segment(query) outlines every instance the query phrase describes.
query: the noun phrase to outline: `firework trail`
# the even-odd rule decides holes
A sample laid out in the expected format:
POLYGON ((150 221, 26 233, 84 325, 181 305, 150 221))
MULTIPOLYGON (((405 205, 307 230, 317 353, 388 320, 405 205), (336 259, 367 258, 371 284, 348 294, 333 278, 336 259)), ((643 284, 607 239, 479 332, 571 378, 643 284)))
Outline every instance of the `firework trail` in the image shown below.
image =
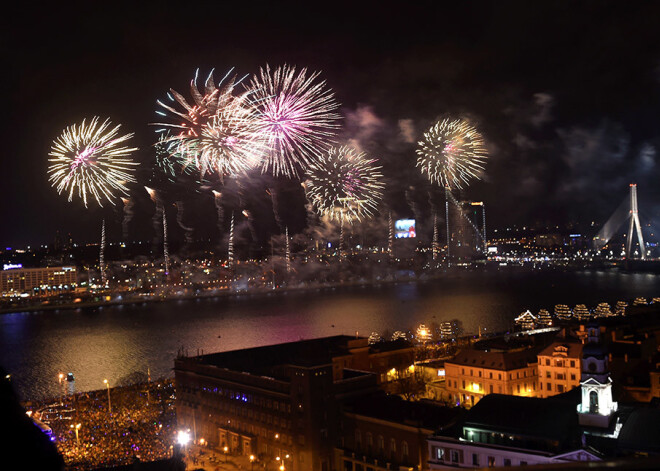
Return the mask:
POLYGON ((371 217, 383 195, 384 185, 382 181, 381 167, 375 166, 376 159, 368 159, 364 153, 359 152, 347 146, 339 148, 333 148, 318 161, 312 164, 307 173, 307 180, 305 184, 305 189, 307 197, 319 214, 326 215, 332 220, 350 223, 366 217, 371 217))
POLYGON ((154 239, 154 244, 158 244, 160 240, 161 223, 162 215, 164 214, 164 210, 162 202, 155 190, 149 187, 145 186, 145 190, 147 191, 155 205, 156 209, 152 218, 152 223, 154 230, 155 234, 154 239))
POLYGON ((107 281, 106 275, 105 258, 105 254, 104 256, 106 241, 106 236, 105 219, 103 219, 102 225, 100 250, 99 257, 99 266, 101 274, 101 283, 105 288, 107 281))
POLYGON ((188 247, 192 244, 193 240, 193 236, 194 228, 185 225, 183 220, 184 218, 185 206, 184 201, 180 200, 175 203, 177 210, 177 214, 176 219, 179 226, 184 232, 185 243, 188 247))
POLYGON ((163 234, 163 247, 165 267, 165 273, 166 277, 169 275, 170 259, 169 255, 168 240, 167 222, 166 213, 163 207, 162 212, 163 234))
POLYGON ((231 216, 230 229, 228 247, 228 264, 231 268, 233 266, 234 258, 234 246, 233 242, 234 238, 234 214, 233 210, 231 216))
POLYGON ((223 232, 224 210, 222 203, 222 193, 216 190, 212 190, 214 197, 214 201, 216 209, 217 215, 217 224, 220 234, 224 233, 223 232))
POLYGON ((439 249, 438 234, 438 228, 437 213, 434 209, 433 218, 433 232, 432 251, 432 255, 433 261, 437 259, 439 249))
POLYGON ((134 215, 133 209, 134 203, 131 198, 126 198, 122 197, 121 199, 123 203, 123 212, 124 214, 122 222, 122 237, 125 242, 128 238, 128 226, 134 215))
POLYGON ((487 154, 482 136, 476 129, 466 121, 461 119, 453 120, 446 119, 437 123, 424 134, 424 139, 418 143, 417 153, 418 157, 416 166, 428 177, 431 182, 435 182, 443 187, 456 188, 460 189, 469 184, 471 179, 480 179, 487 158, 487 154))
POLYGON ((90 121, 83 120, 80 125, 73 124, 65 129, 61 135, 54 141, 49 154, 49 181, 59 194, 68 193, 68 202, 72 201, 75 192, 82 199, 86 208, 89 200, 93 198, 101 207, 103 199, 114 205, 115 193, 128 194, 126 183, 136 183, 133 173, 137 164, 131 160, 130 155, 138 148, 131 148, 121 144, 130 139, 134 134, 119 135, 120 124, 113 127, 108 119, 99 124, 99 118, 95 117, 90 121))
POLYGON ((232 68, 216 87, 211 71, 204 84, 203 92, 197 88, 197 74, 191 82, 190 91, 192 98, 191 104, 180 94, 172 89, 168 94, 169 102, 157 101, 161 108, 156 113, 163 117, 169 118, 169 122, 154 123, 158 127, 159 143, 165 147, 174 160, 180 162, 183 167, 193 166, 198 169, 202 177, 208 172, 217 172, 221 179, 226 175, 235 175, 246 171, 255 166, 264 150, 262 136, 259 129, 255 104, 252 98, 254 90, 248 90, 235 94, 236 86, 247 77, 236 80, 235 76, 229 77, 233 70, 232 68))
POLYGON ((317 156, 327 151, 333 142, 340 116, 335 112, 339 106, 335 99, 333 91, 327 87, 325 81, 318 80, 320 72, 308 73, 305 67, 296 73, 296 68, 285 65, 272 70, 268 66, 250 81, 250 90, 254 95, 254 100, 257 105, 259 134, 265 136, 267 155, 261 165, 263 172, 269 172, 276 176, 296 177, 315 161, 317 156))
POLYGON ((288 226, 285 228, 286 246, 286 250, 285 254, 286 266, 287 273, 290 273, 291 269, 291 261, 290 244, 288 226))
POLYGON ((156 190, 145 186, 146 191, 148 192, 152 200, 156 206, 156 211, 152 219, 153 224, 156 232, 155 240, 156 244, 160 238, 158 234, 160 233, 160 225, 162 220, 163 232, 163 247, 165 266, 165 274, 169 276, 169 268, 170 262, 167 235, 167 226, 166 213, 164 205, 156 190))
POLYGON ((394 231, 394 227, 392 215, 392 211, 388 211, 388 227, 389 231, 388 238, 388 252, 391 258, 393 257, 393 253, 394 231))

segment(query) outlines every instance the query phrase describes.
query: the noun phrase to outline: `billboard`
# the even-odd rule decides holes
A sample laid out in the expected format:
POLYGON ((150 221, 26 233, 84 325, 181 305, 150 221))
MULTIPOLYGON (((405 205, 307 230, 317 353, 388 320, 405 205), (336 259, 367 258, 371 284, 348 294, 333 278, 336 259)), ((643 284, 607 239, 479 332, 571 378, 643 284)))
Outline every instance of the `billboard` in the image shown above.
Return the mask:
POLYGON ((402 219, 395 221, 395 238, 399 239, 402 238, 416 238, 415 223, 415 219, 402 219))

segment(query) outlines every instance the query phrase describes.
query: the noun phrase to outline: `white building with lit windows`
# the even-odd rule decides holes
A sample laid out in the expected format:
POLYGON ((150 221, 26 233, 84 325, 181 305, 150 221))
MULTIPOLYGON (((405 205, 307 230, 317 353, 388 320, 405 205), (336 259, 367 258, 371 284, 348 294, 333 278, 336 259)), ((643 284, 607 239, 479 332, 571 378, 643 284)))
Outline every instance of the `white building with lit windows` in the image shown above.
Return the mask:
POLYGON ((583 345, 576 339, 561 339, 544 348, 538 355, 538 397, 548 397, 563 393, 580 386, 581 376, 581 365, 583 345))
POLYGON ((51 267, 41 268, 24 268, 20 265, 5 265, 3 270, 0 273, 0 292, 3 297, 14 296, 49 296, 75 290, 78 284, 76 267, 72 266, 51 267))

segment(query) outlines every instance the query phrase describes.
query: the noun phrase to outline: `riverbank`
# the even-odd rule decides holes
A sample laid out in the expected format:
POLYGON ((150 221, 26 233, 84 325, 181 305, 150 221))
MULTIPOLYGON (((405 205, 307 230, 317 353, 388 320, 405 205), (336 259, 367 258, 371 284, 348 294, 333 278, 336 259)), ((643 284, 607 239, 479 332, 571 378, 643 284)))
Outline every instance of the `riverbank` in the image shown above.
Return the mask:
MULTIPOLYGON (((360 287, 372 287, 377 288, 384 285, 433 282, 447 277, 454 278, 471 271, 492 270, 492 267, 458 267, 442 268, 432 272, 427 272, 417 275, 409 271, 402 270, 407 276, 401 275, 397 278, 377 280, 360 280, 337 282, 299 284, 295 286, 291 285, 284 285, 273 288, 268 286, 239 289, 219 289, 187 294, 174 293, 170 294, 166 293, 135 297, 124 297, 123 295, 107 291, 97 293, 99 297, 104 298, 110 296, 111 300, 84 301, 59 304, 39 304, 28 306, 0 308, 0 315, 14 313, 68 310, 72 310, 152 303, 164 303, 173 301, 203 299, 269 296, 275 294, 280 294, 355 288, 360 287)), ((497 271, 538 271, 538 268, 519 266, 509 266, 505 267, 497 267, 497 271)), ((584 270, 584 267, 580 268, 554 267, 543 267, 544 271, 575 271, 584 270)), ((615 267, 610 267, 611 270, 619 270, 615 267)))

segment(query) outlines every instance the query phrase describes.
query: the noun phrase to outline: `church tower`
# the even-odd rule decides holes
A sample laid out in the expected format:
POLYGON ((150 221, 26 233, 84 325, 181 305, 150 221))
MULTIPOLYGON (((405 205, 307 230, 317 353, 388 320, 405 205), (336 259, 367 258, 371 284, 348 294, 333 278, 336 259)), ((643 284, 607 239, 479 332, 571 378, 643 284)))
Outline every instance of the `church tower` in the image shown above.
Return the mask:
POLYGON ((609 428, 613 418, 616 414, 618 404, 612 400, 612 382, 609 370, 608 359, 600 340, 600 330, 597 323, 590 322, 587 326, 587 340, 583 350, 581 381, 582 400, 578 407, 579 425, 603 428, 609 428))

